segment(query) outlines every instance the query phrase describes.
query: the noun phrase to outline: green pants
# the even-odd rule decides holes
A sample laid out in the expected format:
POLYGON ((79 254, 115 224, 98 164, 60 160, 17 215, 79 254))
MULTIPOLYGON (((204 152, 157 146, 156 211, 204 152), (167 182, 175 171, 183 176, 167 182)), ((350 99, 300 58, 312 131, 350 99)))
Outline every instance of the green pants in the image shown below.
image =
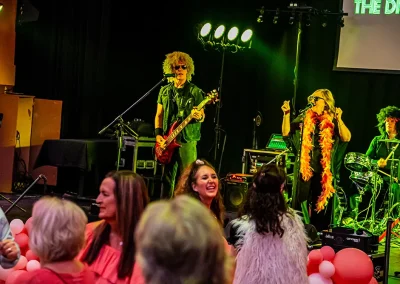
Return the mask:
POLYGON ((174 153, 170 163, 164 166, 162 176, 162 181, 161 198, 172 198, 174 193, 175 186, 181 172, 188 166, 197 159, 197 141, 191 141, 193 142, 180 143, 181 145, 174 153))

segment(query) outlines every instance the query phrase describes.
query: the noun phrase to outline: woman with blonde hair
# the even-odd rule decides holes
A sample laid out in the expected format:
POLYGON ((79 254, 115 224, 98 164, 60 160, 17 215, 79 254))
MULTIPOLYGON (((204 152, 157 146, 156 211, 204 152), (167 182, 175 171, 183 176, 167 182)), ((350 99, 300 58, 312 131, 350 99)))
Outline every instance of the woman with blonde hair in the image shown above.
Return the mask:
POLYGON ((181 284, 185 283, 198 284, 208 283, 213 284, 224 284, 231 283, 232 260, 224 245, 222 231, 217 221, 207 208, 202 205, 198 200, 188 196, 179 196, 169 201, 158 201, 150 204, 143 214, 135 232, 137 249, 137 260, 142 269, 146 284, 181 284))
POLYGON ((335 101, 331 92, 327 89, 320 89, 315 91, 312 95, 308 97, 309 107, 302 112, 291 123, 290 118, 290 108, 289 101, 285 101, 281 108, 284 114, 282 125, 282 134, 288 146, 291 147, 296 157, 296 161, 294 169, 294 177, 292 193, 292 207, 297 210, 302 210, 306 223, 311 223, 320 231, 327 228, 331 223, 331 206, 328 201, 335 192, 336 183, 339 177, 339 171, 345 152, 347 145, 351 138, 351 134, 349 130, 342 120, 342 110, 335 106, 335 101), (312 212, 311 217, 308 212, 312 212))
POLYGON ((100 192, 96 200, 100 210, 99 217, 101 221, 88 224, 86 232, 86 243, 85 247, 81 253, 80 259, 89 265, 89 267, 96 275, 96 283, 142 283, 143 279, 139 268, 135 263, 135 246, 134 231, 142 213, 149 202, 147 188, 143 179, 141 176, 131 171, 117 171, 109 173, 100 185, 100 192))
POLYGON ((19 277, 15 283, 27 284, 44 283, 76 283, 89 284, 94 283, 95 279, 94 274, 83 263, 76 259, 78 254, 84 245, 85 239, 85 229, 87 222, 87 217, 81 208, 72 202, 67 200, 63 200, 56 197, 43 197, 34 204, 32 218, 32 225, 30 233, 30 249, 39 257, 41 265, 41 269, 26 273, 19 277))

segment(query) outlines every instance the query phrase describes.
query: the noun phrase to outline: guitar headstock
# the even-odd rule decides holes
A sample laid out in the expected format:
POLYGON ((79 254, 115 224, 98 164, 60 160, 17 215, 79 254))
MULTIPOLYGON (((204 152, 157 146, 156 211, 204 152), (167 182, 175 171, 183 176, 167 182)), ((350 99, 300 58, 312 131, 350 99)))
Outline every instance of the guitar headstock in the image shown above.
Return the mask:
POLYGON ((213 91, 207 93, 206 97, 209 99, 208 103, 212 103, 214 104, 219 101, 218 97, 218 93, 217 90, 213 89, 215 90, 211 90, 213 91))

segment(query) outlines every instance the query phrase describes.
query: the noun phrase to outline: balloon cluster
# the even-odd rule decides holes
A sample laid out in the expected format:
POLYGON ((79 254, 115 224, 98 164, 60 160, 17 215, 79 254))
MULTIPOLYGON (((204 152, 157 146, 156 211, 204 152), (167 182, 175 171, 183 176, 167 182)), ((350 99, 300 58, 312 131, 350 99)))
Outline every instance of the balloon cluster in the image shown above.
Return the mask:
POLYGON ((19 245, 21 252, 20 258, 17 263, 14 267, 9 269, 5 269, 0 266, 0 283, 11 284, 16 283, 16 279, 21 275, 27 272, 31 272, 40 268, 40 264, 39 259, 29 248, 29 234, 32 222, 32 217, 25 222, 19 219, 15 219, 10 222, 10 229, 15 239, 15 242, 19 245))
POLYGON ((377 280, 373 276, 374 269, 372 261, 366 253, 358 249, 352 248, 345 248, 336 253, 332 247, 328 246, 324 246, 320 249, 311 250, 308 256, 307 271, 309 282, 309 284, 378 284, 377 280))

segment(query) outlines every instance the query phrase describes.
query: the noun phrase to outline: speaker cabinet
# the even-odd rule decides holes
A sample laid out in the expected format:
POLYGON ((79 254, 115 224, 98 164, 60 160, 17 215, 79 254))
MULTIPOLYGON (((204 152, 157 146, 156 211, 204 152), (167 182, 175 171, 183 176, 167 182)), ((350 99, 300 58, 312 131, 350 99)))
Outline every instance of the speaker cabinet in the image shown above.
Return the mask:
POLYGON ((226 208, 226 211, 235 212, 237 212, 244 202, 250 184, 251 183, 247 182, 246 182, 224 181, 224 204, 226 208))

